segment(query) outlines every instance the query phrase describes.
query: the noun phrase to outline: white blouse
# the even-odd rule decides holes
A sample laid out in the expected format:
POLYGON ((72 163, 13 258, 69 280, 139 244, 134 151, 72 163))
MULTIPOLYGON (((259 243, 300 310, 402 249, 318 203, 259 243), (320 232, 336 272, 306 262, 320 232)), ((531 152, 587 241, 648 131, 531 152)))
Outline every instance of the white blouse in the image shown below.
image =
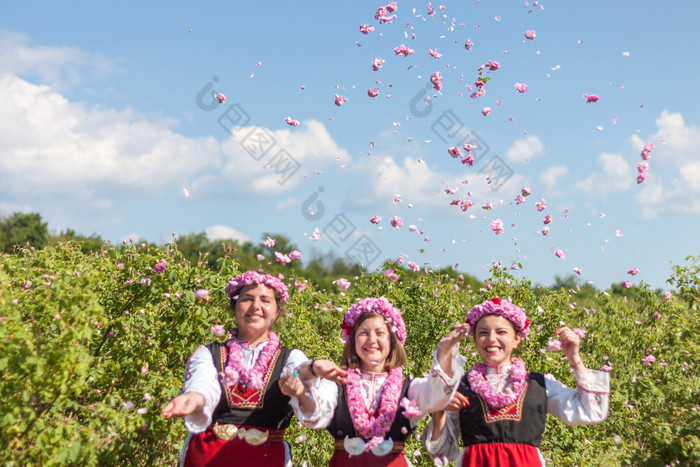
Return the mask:
MULTIPOLYGON (((552 374, 545 374, 545 388, 547 400, 546 410, 566 424, 571 426, 596 424, 601 422, 607 417, 609 405, 610 381, 608 373, 595 370, 588 369, 576 373, 576 389, 572 390, 559 381, 552 374)), ((465 450, 460 451, 459 444, 460 433, 458 412, 448 411, 445 429, 438 440, 432 441, 433 423, 431 419, 423 433, 423 441, 428 452, 435 457, 445 457, 451 461, 458 460, 456 465, 460 465, 465 450)), ((494 390, 502 392, 511 373, 511 364, 496 367, 487 365, 485 376, 490 385, 494 390)), ((545 465, 544 459, 538 449, 542 465, 545 465)))
MULTIPOLYGON (((431 412, 444 409, 454 394, 463 375, 463 370, 466 358, 458 353, 458 346, 454 346, 452 356, 452 362, 453 374, 452 378, 448 377, 437 361, 437 351, 433 351, 433 362, 431 370, 427 376, 412 379, 406 396, 419 408, 420 414, 409 418, 410 426, 415 427, 422 417, 431 412)), ((292 396, 291 404, 299 421, 304 425, 313 429, 323 429, 329 426, 333 418, 338 402, 338 387, 335 382, 319 378, 303 382, 307 385, 307 393, 315 403, 315 408, 313 413, 307 417, 300 409, 298 399, 292 396)), ((376 408, 385 385, 388 374, 384 373, 379 374, 361 371, 361 392, 367 408, 371 410, 376 408)), ((351 442, 359 442, 362 438, 353 438, 351 442)))
MULTIPOLYGON (((180 459, 181 465, 184 461, 186 450, 191 436, 205 431, 212 422, 212 415, 220 400, 221 392, 218 373, 214 364, 213 357, 208 348, 204 346, 200 346, 189 359, 186 368, 183 393, 196 392, 202 394, 205 400, 204 408, 189 415, 185 416, 185 426, 190 432, 181 451, 180 459)), ((264 340, 251 349, 247 342, 241 342, 243 353, 243 363, 247 369, 252 369, 268 340, 264 340)), ((301 364, 307 360, 306 355, 300 350, 292 349, 288 355, 283 371, 296 372, 301 364)), ((292 467, 291 454, 289 446, 285 441, 285 467, 292 467)))

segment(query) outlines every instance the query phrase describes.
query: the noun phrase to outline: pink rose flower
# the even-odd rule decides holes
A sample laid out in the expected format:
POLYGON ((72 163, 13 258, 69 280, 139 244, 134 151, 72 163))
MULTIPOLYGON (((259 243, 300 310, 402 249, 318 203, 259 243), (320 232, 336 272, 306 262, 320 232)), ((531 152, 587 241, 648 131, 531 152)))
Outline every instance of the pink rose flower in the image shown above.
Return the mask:
POLYGON ((587 103, 593 103, 598 102, 599 98, 599 96, 592 94, 587 96, 587 103))
POLYGON ((544 218, 543 223, 546 225, 550 224, 552 222, 552 218, 551 215, 546 215, 544 218))
POLYGON ((482 205, 482 209, 487 210, 491 210, 493 208, 493 204, 490 202, 486 202, 482 205))
POLYGON ((428 52, 429 55, 437 59, 441 58, 442 56, 442 54, 438 53, 437 49, 429 49, 428 52))
POLYGON ((345 103, 343 102, 347 102, 347 98, 341 95, 336 94, 335 93, 334 98, 335 105, 340 107, 341 106, 345 103))
POLYGON ((500 67, 500 63, 496 61, 489 60, 489 62, 485 65, 488 66, 489 70, 492 71, 498 70, 500 67))
POLYGON ((287 264, 291 262, 291 258, 287 255, 277 251, 274 253, 276 261, 281 264, 287 264))
POLYGON ((381 57, 376 57, 373 61, 371 66, 373 70, 373 71, 377 71, 383 67, 383 63, 386 61, 380 58, 381 57))
POLYGON ((220 93, 219 93, 215 95, 215 97, 218 101, 218 102, 222 104, 226 101, 226 97, 224 94, 220 93))
POLYGON ((411 261, 409 261, 408 264, 409 267, 412 271, 417 272, 421 269, 420 268, 415 262, 411 261))
POLYGON ((472 143, 468 142, 464 144, 463 148, 465 152, 471 152, 473 151, 478 147, 472 143))
POLYGON ((368 89, 367 93, 369 97, 375 98, 378 96, 379 92, 379 88, 375 88, 377 87, 368 89))
POLYGON ((624 281, 621 285, 622 288, 624 289, 628 289, 632 287, 634 285, 629 281, 624 281))
POLYGON ((366 24, 361 24, 360 27, 360 31, 361 33, 366 35, 370 32, 374 31, 374 26, 366 24))
POLYGON ((524 34, 525 38, 530 39, 528 40, 534 41, 536 34, 535 30, 527 30, 524 34))
POLYGON ((271 248, 275 246, 276 240, 269 237, 268 236, 264 242, 264 245, 269 248, 271 248))
POLYGON ((473 46, 473 42, 469 39, 468 38, 464 45, 465 49, 470 51, 473 46))
POLYGON ((344 278, 341 278, 334 281, 333 282, 333 283, 345 291, 346 290, 351 286, 351 282, 344 278))
POLYGON ((403 224, 403 220, 402 218, 398 216, 394 216, 391 220, 390 222, 392 226, 393 227, 397 228, 401 228, 403 224))
POLYGON ((536 202, 536 208, 538 211, 542 211, 547 208, 546 200, 544 199, 542 199, 536 202))
POLYGON ((394 50, 396 55, 402 55, 406 57, 407 56, 414 54, 414 50, 408 47, 403 44, 400 44, 402 45, 396 47, 394 50))
POLYGON ((442 77, 440 73, 441 72, 435 72, 431 74, 430 81, 432 83, 435 90, 440 91, 442 88, 442 77))
POLYGON ((565 259, 565 256, 563 251, 559 249, 555 250, 554 254, 561 259, 565 259))
POLYGON ((209 291, 205 289, 198 289, 195 293, 195 298, 198 299, 204 299, 209 295, 209 291))
POLYGON ((166 269, 166 263, 164 259, 161 259, 161 261, 157 263, 154 267, 154 271, 159 274, 164 272, 166 269))
POLYGON ((226 331, 223 325, 219 324, 210 327, 210 331, 217 337, 221 337, 225 335, 226 331))
POLYGON ((524 203, 525 202, 525 198, 520 194, 518 194, 515 199, 516 203, 516 204, 520 205, 524 203))
POLYGON ((490 226, 496 235, 504 233, 503 221, 500 219, 496 219, 490 223, 490 226))
POLYGON ((292 250, 288 255, 291 260, 299 260, 302 258, 302 254, 300 251, 296 250, 292 250))
POLYGON ((528 86, 526 83, 520 83, 516 82, 514 86, 518 92, 523 93, 527 92, 528 86))
POLYGON ((487 116, 491 111, 492 109, 489 107, 483 107, 481 111, 481 112, 483 116, 487 116))
POLYGON ((449 153, 451 157, 456 158, 460 157, 462 154, 461 148, 457 146, 453 146, 448 149, 448 153, 449 153))
POLYGON ((285 120, 286 123, 291 126, 297 126, 299 125, 299 121, 297 120, 295 120, 290 117, 286 117, 285 120))
POLYGON ((556 352, 561 350, 561 342, 557 339, 559 338, 552 338, 548 340, 547 345, 547 351, 550 352, 556 352))
POLYGON ((464 165, 473 166, 474 162, 474 158, 473 154, 468 154, 468 155, 461 159, 462 164, 464 165))
POLYGON ((376 215, 370 218, 370 222, 374 224, 378 224, 381 222, 382 218, 382 217, 376 215))
POLYGON ((574 267, 573 270, 577 275, 581 275, 582 269, 578 267, 574 267))
POLYGON ((394 281, 394 282, 399 280, 399 276, 397 275, 393 269, 387 269, 385 272, 385 278, 390 281, 394 281))
POLYGON ((530 187, 526 187, 528 186, 521 188, 521 192, 522 196, 526 197, 530 195, 531 194, 531 190, 530 187))
POLYGON ((627 274, 631 275, 635 275, 639 273, 639 271, 637 267, 634 267, 628 271, 627 270, 627 274))
POLYGON ((643 365, 652 366, 652 364, 656 359, 653 355, 649 355, 643 359, 642 360, 643 365))
POLYGON ((637 178, 637 184, 640 184, 644 182, 648 176, 648 173, 640 173, 637 178))

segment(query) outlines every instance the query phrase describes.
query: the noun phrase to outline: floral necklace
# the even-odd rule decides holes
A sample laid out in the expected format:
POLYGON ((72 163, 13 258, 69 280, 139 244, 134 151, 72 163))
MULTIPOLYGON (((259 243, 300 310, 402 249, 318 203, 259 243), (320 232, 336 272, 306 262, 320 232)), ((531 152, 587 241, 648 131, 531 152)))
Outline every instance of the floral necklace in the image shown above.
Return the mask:
POLYGON ((249 369, 244 366, 243 361, 243 350, 241 344, 236 338, 239 330, 233 329, 230 333, 233 338, 226 343, 228 350, 228 360, 223 372, 223 382, 226 387, 234 386, 239 382, 245 386, 255 391, 263 390, 263 375, 267 370, 272 359, 280 348, 280 342, 278 336, 272 332, 268 333, 268 340, 261 352, 253 368, 249 369))
POLYGON ((370 414, 363 399, 361 391, 361 373, 359 369, 349 369, 346 384, 346 391, 349 411, 355 428, 359 435, 368 440, 365 447, 365 451, 369 451, 381 443, 392 425, 396 415, 403 382, 403 367, 398 367, 390 370, 381 394, 377 410, 374 414, 370 414))
POLYGON ((520 394, 524 387, 527 379, 528 374, 525 362, 519 358, 511 358, 511 371, 504 387, 502 393, 497 393, 491 386, 485 376, 486 366, 484 363, 477 363, 472 366, 468 374, 468 379, 471 390, 482 398, 494 409, 501 409, 513 403, 520 394))

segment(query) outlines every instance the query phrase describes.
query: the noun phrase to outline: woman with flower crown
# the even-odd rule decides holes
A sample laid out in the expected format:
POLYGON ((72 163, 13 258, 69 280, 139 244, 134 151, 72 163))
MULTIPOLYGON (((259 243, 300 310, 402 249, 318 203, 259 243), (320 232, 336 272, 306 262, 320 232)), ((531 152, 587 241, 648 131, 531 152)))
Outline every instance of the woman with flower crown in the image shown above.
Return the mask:
POLYGON ((587 369, 580 358, 580 336, 566 326, 557 330, 558 340, 576 376, 576 389, 572 390, 555 379, 553 375, 528 371, 524 360, 511 356, 530 329, 529 321, 523 309, 506 300, 494 298, 473 307, 467 314, 467 323, 477 349, 484 362, 475 363, 464 377, 457 392, 444 411, 435 412, 422 437, 429 454, 445 463, 456 459, 456 466, 471 467, 491 465, 506 466, 544 466, 545 462, 539 450, 547 413, 554 415, 568 425, 588 425, 602 422, 608 414, 610 384, 608 373, 587 369), (465 447, 460 454, 458 439, 460 434, 465 447))
MULTIPOLYGON (((226 287, 230 307, 234 312, 238 327, 232 330, 228 341, 199 347, 189 359, 186 369, 183 393, 168 403, 162 411, 164 418, 183 417, 190 433, 183 448, 180 464, 186 466, 292 466, 290 448, 282 438, 293 414, 289 397, 282 393, 278 381, 281 374, 297 372, 300 365, 308 360, 302 351, 285 348, 271 329, 289 297, 287 286, 277 277, 252 271, 248 271, 233 278, 226 287)), ((302 407, 314 405, 309 398, 302 395, 296 403, 302 407)), ((290 387, 303 384, 297 379, 289 382, 290 387)))
POLYGON ((299 373, 302 378, 319 375, 324 377, 313 379, 313 384, 282 391, 292 397, 292 404, 299 420, 308 427, 316 429, 327 429, 335 439, 334 451, 329 465, 333 467, 358 466, 368 467, 411 466, 405 455, 405 441, 423 416, 432 411, 443 409, 450 400, 462 375, 465 359, 457 351, 457 343, 466 336, 467 325, 458 326, 442 340, 433 355, 433 363, 429 376, 418 378, 404 377, 403 368, 406 363, 406 356, 403 346, 407 337, 405 325, 400 311, 384 297, 362 299, 350 306, 341 326, 346 343, 341 360, 342 371, 332 362, 327 360, 313 360, 303 365, 299 373), (300 405, 306 396, 312 399, 312 408, 300 405))

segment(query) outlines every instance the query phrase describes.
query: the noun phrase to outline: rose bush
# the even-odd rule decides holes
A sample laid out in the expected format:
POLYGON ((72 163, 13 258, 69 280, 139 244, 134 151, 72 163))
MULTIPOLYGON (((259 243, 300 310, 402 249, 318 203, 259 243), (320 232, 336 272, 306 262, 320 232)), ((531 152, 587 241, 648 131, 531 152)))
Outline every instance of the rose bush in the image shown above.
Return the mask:
MULTIPOLYGON (((182 389, 184 364, 197 345, 222 338, 214 335, 235 325, 224 291, 225 284, 251 260, 232 249, 218 259, 215 270, 207 266, 205 256, 196 264, 186 260, 175 245, 159 248, 146 244, 117 248, 106 245, 95 253, 83 252, 78 241, 38 250, 28 248, 15 255, 2 255, 0 265, 0 372, 0 458, 5 465, 174 465, 186 435, 182 421, 162 419, 159 409, 182 389)), ((556 289, 535 286, 496 264, 485 284, 458 277, 454 271, 429 273, 415 272, 389 261, 382 271, 347 278, 353 285, 348 291, 336 286, 321 289, 306 278, 303 269, 286 265, 285 282, 291 286, 287 311, 276 331, 285 346, 302 349, 309 357, 339 360, 342 350, 340 322, 355 298, 384 296, 403 312, 408 334, 406 348, 410 364, 405 371, 418 377, 429 369, 431 350, 456 321, 465 321, 467 309, 489 297, 504 297, 527 310, 532 330, 517 352, 533 370, 552 373, 571 387, 576 382, 561 352, 547 352, 547 345, 561 324, 585 330, 581 352, 587 366, 612 372, 611 415, 601 426, 567 427, 549 416, 541 450, 553 465, 631 465, 700 464, 700 431, 698 366, 700 319, 694 308, 700 276, 696 265, 677 266, 670 282, 680 290, 669 298, 644 286, 599 292, 573 284, 556 289)), ((293 422, 287 434, 296 465, 325 466, 333 448, 329 433, 308 430, 293 422)), ((415 436, 408 441, 407 452, 414 465, 433 465, 415 436)), ((460 349, 473 362, 477 356, 469 340, 460 349)))

